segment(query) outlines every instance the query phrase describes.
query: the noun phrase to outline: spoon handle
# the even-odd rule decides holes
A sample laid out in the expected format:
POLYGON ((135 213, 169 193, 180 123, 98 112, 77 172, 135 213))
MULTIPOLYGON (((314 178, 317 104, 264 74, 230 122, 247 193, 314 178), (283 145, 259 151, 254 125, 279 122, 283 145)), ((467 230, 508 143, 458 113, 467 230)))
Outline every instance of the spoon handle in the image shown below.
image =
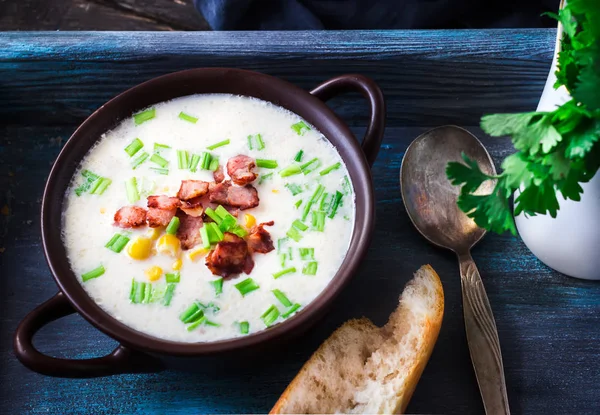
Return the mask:
POLYGON ((497 329, 490 304, 479 272, 470 254, 466 253, 459 256, 465 325, 468 345, 472 362, 481 393, 486 415, 510 414, 506 388, 501 351, 497 329))

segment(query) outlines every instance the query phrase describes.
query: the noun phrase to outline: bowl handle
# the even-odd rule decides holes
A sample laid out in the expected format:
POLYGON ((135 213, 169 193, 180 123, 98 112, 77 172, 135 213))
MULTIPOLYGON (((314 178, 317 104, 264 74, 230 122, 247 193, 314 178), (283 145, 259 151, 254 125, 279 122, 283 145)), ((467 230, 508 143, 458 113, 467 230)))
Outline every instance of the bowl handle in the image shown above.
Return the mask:
POLYGON ((38 351, 34 346, 32 341, 35 334, 44 326, 53 321, 74 313, 74 309, 64 294, 60 292, 53 297, 29 313, 17 328, 14 339, 14 350, 17 357, 25 366, 34 371, 49 376, 76 378, 90 378, 125 373, 144 373, 161 371, 163 367, 159 360, 147 355, 120 344, 113 352, 103 357, 87 359, 66 359, 50 357, 38 351))
POLYGON ((382 92, 375 82, 369 78, 359 74, 348 74, 333 78, 321 84, 309 92, 323 101, 326 101, 340 94, 348 92, 360 92, 369 102, 371 114, 369 123, 365 135, 361 144, 363 151, 370 166, 372 166, 379 151, 383 137, 385 126, 386 110, 384 97, 382 92))

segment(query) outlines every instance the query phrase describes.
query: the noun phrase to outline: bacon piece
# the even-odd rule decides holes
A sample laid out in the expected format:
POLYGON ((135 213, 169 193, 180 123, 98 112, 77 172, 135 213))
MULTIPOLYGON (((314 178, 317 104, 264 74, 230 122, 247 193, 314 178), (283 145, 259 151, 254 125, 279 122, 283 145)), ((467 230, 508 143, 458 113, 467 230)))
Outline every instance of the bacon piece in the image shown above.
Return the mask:
POLYGON ((157 196, 148 196, 147 201, 147 206, 150 208, 156 208, 160 209, 169 210, 175 209, 179 207, 181 203, 178 197, 171 197, 164 195, 159 195, 157 196))
POLYGON ((219 165, 216 171, 213 172, 213 176, 214 180, 216 183, 220 183, 224 181, 225 177, 223 170, 223 166, 219 165))
POLYGON ((188 200, 196 198, 205 195, 208 191, 209 187, 209 183, 199 180, 182 180, 180 188, 178 192, 177 197, 181 200, 188 200))
POLYGON ((223 241, 219 242, 216 246, 206 257, 206 265, 214 275, 219 275, 226 279, 234 276, 244 271, 247 275, 252 271, 254 264, 251 255, 248 251, 248 245, 243 239, 234 234, 225 232, 223 241))
POLYGON ((114 216, 114 220, 116 225, 122 228, 132 228, 139 227, 145 225, 146 219, 146 210, 140 207, 136 206, 124 206, 117 211, 114 216))
POLYGON ((202 227, 203 221, 201 216, 195 217, 187 214, 181 210, 179 210, 176 215, 179 218, 180 222, 176 235, 180 242, 183 250, 188 250, 201 242, 200 229, 202 227))
POLYGON ((274 250, 274 245, 270 233, 264 229, 264 226, 274 226, 274 221, 270 221, 265 223, 261 223, 253 228, 248 236, 247 243, 251 252, 267 253, 274 250))
POLYGON ((157 196, 149 196, 147 199, 148 211, 146 217, 148 223, 150 227, 156 227, 167 226, 176 213, 181 203, 177 197, 170 197, 163 195, 157 196))
POLYGON ((256 167, 256 163, 254 159, 245 155, 239 155, 229 159, 227 163, 227 171, 229 175, 234 183, 241 186, 246 185, 252 182, 257 178, 257 174, 252 170, 256 167))
POLYGON ((229 188, 227 195, 227 203, 229 206, 238 207, 243 210, 255 207, 259 205, 259 199, 257 189, 251 185, 247 185, 243 187, 233 186, 229 188))
POLYGON ((180 209, 188 215, 195 217, 198 217, 202 215, 204 211, 203 204, 205 197, 201 196, 186 201, 182 201, 180 209))
POLYGON ((209 187, 209 198, 210 202, 213 202, 218 204, 225 205, 228 203, 227 199, 228 191, 231 186, 231 182, 225 181, 217 184, 211 184, 209 187))

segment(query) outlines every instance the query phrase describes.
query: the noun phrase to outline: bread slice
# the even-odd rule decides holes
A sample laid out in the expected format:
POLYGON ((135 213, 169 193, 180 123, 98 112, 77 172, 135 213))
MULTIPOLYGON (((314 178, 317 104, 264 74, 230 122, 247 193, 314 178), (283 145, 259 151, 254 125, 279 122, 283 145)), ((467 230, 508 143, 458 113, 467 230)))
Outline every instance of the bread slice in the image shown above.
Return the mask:
POLYGON ((442 322, 444 306, 444 296, 441 281, 431 266, 425 265, 419 269, 403 291, 398 308, 392 313, 387 324, 381 329, 365 318, 348 321, 333 333, 317 350, 286 389, 271 411, 270 414, 298 413, 401 413, 405 410, 434 347, 442 322))

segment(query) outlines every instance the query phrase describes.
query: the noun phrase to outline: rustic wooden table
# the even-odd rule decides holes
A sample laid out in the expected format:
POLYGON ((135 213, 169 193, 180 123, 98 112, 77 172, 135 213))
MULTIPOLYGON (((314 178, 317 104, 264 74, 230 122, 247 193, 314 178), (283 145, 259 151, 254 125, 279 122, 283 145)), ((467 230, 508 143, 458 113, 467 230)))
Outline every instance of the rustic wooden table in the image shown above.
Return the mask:
MULTIPOLYGON (((430 245, 413 229, 401 202, 397 175, 404 151, 413 138, 430 127, 450 123, 465 126, 480 136, 497 162, 512 151, 508 140, 484 137, 475 126, 485 112, 533 110, 549 70, 555 34, 554 30, 479 30, 475 31, 418 31, 247 33, 0 33, 0 204, 2 208, 0 235, 0 391, 1 413, 111 413, 178 414, 266 412, 309 355, 338 326, 348 318, 365 315, 380 324, 385 322, 410 274, 424 263, 431 263, 443 279, 447 299, 445 321, 436 347, 408 409, 414 413, 482 413, 483 409, 468 354, 462 318, 459 276, 455 257, 430 245), (307 89, 335 75, 356 71, 377 80, 388 100, 388 123, 383 146, 373 169, 377 202, 377 227, 367 258, 325 319, 276 359, 264 355, 254 368, 223 371, 219 375, 170 371, 146 375, 125 375, 89 380, 53 379, 30 372, 12 354, 12 333, 25 314, 57 291, 45 262, 40 245, 39 210, 43 187, 52 162, 71 132, 96 108, 121 91, 152 77, 177 70, 207 66, 229 66, 255 70, 281 77, 307 89)), ((598 413, 599 392, 600 284, 571 279, 548 269, 535 258, 517 237, 488 235, 473 253, 483 277, 496 318, 503 351, 509 397, 513 413, 598 413)), ((115 342, 96 331, 80 317, 72 316, 46 327, 35 340, 42 350, 55 356, 88 357, 103 354, 115 348, 115 342)), ((359 135, 367 121, 367 107, 359 97, 351 95, 330 103, 359 135)))

